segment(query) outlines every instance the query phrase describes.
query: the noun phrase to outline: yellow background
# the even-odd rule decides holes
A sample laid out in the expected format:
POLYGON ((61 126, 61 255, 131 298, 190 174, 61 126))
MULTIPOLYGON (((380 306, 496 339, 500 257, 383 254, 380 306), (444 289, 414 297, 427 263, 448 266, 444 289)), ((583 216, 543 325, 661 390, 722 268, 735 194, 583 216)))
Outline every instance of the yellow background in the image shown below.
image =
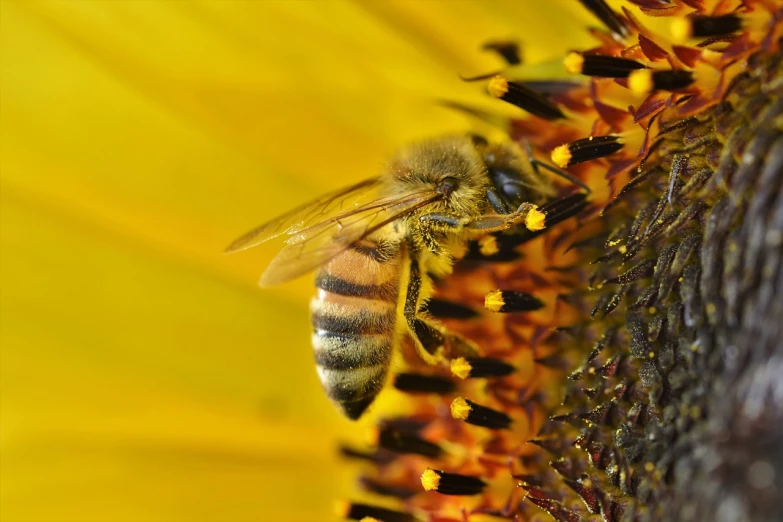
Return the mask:
POLYGON ((576 2, 466 1, 271 1, 213 2, 161 1, 3 0, 1 12, 0 248, 1 419, 0 516, 5 522, 236 521, 284 521, 329 520, 334 500, 351 493, 353 469, 340 465, 334 450, 336 440, 363 440, 363 432, 340 417, 325 398, 313 370, 307 313, 309 278, 266 292, 254 285, 276 245, 227 257, 220 253, 235 235, 327 189, 376 173, 389 151, 407 140, 470 128, 470 122, 432 102, 443 98, 478 104, 511 115, 516 110, 484 97, 479 85, 461 83, 457 77, 495 70, 502 62, 478 48, 489 39, 519 37, 528 63, 544 62, 589 42, 580 27, 590 18, 576 2))

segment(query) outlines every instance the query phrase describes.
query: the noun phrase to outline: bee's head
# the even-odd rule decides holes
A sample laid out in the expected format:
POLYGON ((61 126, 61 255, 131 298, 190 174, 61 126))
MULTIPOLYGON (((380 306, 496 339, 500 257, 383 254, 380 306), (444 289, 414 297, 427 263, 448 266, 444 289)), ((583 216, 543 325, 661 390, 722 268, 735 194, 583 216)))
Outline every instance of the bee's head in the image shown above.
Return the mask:
POLYGON ((472 141, 466 136, 450 136, 442 138, 424 141, 402 148, 390 161, 388 169, 390 176, 388 189, 390 193, 402 193, 428 189, 434 190, 443 197, 426 208, 427 212, 446 212, 469 216, 478 215, 486 198, 488 180, 485 166, 472 141))

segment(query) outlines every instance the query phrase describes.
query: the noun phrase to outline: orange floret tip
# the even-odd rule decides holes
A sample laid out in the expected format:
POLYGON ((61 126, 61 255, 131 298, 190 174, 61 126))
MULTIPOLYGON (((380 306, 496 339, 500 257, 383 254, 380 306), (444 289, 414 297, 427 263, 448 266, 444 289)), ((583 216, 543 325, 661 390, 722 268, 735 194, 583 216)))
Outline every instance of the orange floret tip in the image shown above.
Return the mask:
POLYGON ((534 207, 527 215, 525 220, 525 224, 527 229, 533 231, 539 231, 545 229, 545 223, 546 217, 545 213, 541 211, 534 207))
POLYGON ((450 367, 452 374, 461 379, 467 378, 470 374, 472 367, 470 363, 463 357, 458 357, 460 358, 453 359, 450 364, 450 367))
POLYGON ((552 151, 551 156, 552 161, 560 168, 565 168, 570 163, 571 159, 571 153, 568 144, 564 144, 557 147, 552 151))
POLYGON ((504 96, 508 91, 508 80, 500 75, 498 75, 491 78, 487 86, 487 89, 490 95, 496 98, 500 98, 504 96))
POLYGON ((431 469, 427 469, 421 476, 421 483, 425 491, 437 491, 440 481, 440 475, 431 469))
POLYGON ((584 58, 582 54, 577 52, 570 52, 564 60, 564 66, 567 71, 572 74, 582 74, 582 67, 584 63, 584 58))
POLYGON ((472 408, 464 398, 458 396, 451 404, 450 408, 452 417, 458 420, 466 420, 470 413, 472 408))

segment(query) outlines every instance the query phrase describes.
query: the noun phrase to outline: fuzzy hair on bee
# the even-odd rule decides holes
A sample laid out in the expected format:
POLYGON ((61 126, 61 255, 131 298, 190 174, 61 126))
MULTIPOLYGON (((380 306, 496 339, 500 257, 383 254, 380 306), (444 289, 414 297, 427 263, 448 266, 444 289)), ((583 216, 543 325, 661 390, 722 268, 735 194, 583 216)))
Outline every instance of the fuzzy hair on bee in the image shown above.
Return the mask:
POLYGON ((486 167, 476 147, 467 137, 454 136, 445 138, 421 141, 402 148, 392 158, 387 165, 389 192, 403 192, 420 189, 433 188, 444 193, 444 198, 413 214, 448 211, 465 217, 476 216, 483 212, 482 203, 486 201, 485 192, 489 181, 486 175, 486 167))
MULTIPOLYGON (((453 254, 462 242, 461 234, 453 226, 420 220, 422 216, 433 213, 453 216, 457 219, 468 219, 482 215, 486 206, 486 189, 489 181, 486 175, 486 168, 476 148, 470 140, 461 135, 448 138, 418 142, 403 148, 394 155, 387 165, 388 183, 387 190, 391 193, 404 193, 411 191, 433 189, 442 193, 443 198, 422 209, 412 212, 400 221, 398 228, 415 250, 430 253, 437 257, 453 254)), ((430 272, 445 276, 451 264, 447 259, 437 263, 434 259, 427 263, 430 272)))
POLYGON ((318 375, 330 399, 351 419, 359 418, 383 388, 395 349, 402 335, 409 335, 424 361, 435 364, 459 357, 478 356, 480 349, 472 342, 448 330, 428 314, 427 303, 433 293, 431 276, 446 277, 468 241, 523 226, 530 230, 541 230, 546 216, 537 207, 554 198, 554 185, 537 168, 528 151, 513 143, 491 144, 479 137, 449 136, 420 142, 401 148, 389 161, 381 175, 328 194, 260 226, 236 240, 226 251, 244 250, 278 236, 287 235, 286 245, 270 264, 261 279, 262 287, 281 283, 317 269, 316 294, 311 303, 313 333, 312 338, 318 375))

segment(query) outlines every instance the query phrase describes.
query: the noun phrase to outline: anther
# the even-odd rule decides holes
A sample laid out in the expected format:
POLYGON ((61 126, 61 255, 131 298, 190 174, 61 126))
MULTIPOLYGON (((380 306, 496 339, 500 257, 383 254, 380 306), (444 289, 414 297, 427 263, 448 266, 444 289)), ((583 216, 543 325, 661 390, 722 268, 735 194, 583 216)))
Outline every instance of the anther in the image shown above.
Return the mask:
POLYGON ((672 35, 677 42, 681 43, 692 37, 703 37, 724 36, 739 31, 742 27, 742 19, 736 15, 732 14, 713 17, 707 16, 695 16, 684 18, 676 18, 672 21, 671 28, 672 35))
POLYGON ((394 382, 394 387, 399 390, 408 393, 432 393, 440 395, 447 394, 453 392, 456 386, 452 380, 443 377, 412 373, 401 373, 396 375, 394 382))
POLYGON ((418 522, 419 519, 410 514, 373 505, 358 503, 346 503, 338 504, 338 516, 344 519, 361 521, 370 520, 377 520, 385 522, 418 522))
MULTIPOLYGON (((469 319, 479 316, 478 312, 472 308, 461 303, 436 298, 432 298, 425 303, 426 311, 434 317, 441 319, 469 319)), ((493 236, 485 236, 488 237, 495 237, 493 236)))
POLYGON ((426 491, 434 491, 446 495, 458 495, 463 496, 480 494, 486 485, 484 481, 476 477, 452 473, 431 469, 427 469, 421 476, 421 481, 422 485, 426 491))
POLYGON ((635 93, 642 94, 658 90, 675 90, 685 88, 692 84, 695 80, 692 72, 684 70, 659 70, 655 71, 648 69, 633 71, 628 77, 628 87, 635 93))
POLYGON ((363 489, 367 491, 378 495, 403 499, 409 498, 418 493, 418 491, 407 486, 383 482, 367 476, 362 476, 360 479, 360 483, 363 489))
POLYGON ((506 290, 496 290, 488 293, 485 297, 485 307, 489 310, 494 312, 505 313, 526 312, 538 310, 544 307, 544 303, 533 295, 522 292, 506 290))
POLYGON ((452 418, 462 420, 470 424, 492 429, 507 429, 511 423, 511 418, 506 414, 488 407, 477 404, 461 397, 457 397, 450 405, 452 418))
POLYGON ((584 54, 577 52, 570 52, 564 60, 564 64, 567 71, 573 74, 580 74, 591 76, 617 78, 626 78, 632 71, 645 68, 645 65, 636 61, 617 57, 595 54, 584 54))
POLYGON ((482 49, 495 52, 510 66, 518 65, 522 63, 519 43, 515 41, 490 41, 482 45, 482 49))
POLYGON ((468 358, 460 357, 452 360, 450 364, 451 372, 456 376, 462 379, 469 378, 503 377, 516 371, 515 367, 503 361, 497 359, 486 357, 482 357, 468 358))
POLYGON ((517 82, 512 82, 501 76, 497 75, 490 79, 487 88, 490 95, 512 104, 536 116, 549 120, 565 118, 565 116, 555 104, 544 96, 517 82))
POLYGON ((525 221, 525 225, 528 230, 535 232, 539 231, 544 229, 546 225, 546 214, 534 206, 533 208, 529 210, 526 216, 525 221))
POLYGON ((484 256, 490 257, 497 254, 500 250, 496 236, 489 235, 484 237, 478 241, 479 249, 480 253, 484 256))
POLYGON ((370 452, 357 449, 344 445, 339 445, 339 451, 340 455, 346 458, 352 459, 363 460, 377 464, 385 464, 392 461, 395 457, 387 452, 377 451, 370 452))
POLYGON ((378 429, 377 436, 377 445, 382 448, 395 453, 406 454, 415 454, 433 458, 437 458, 441 456, 442 452, 441 448, 436 444, 423 439, 415 435, 401 432, 392 428, 385 427, 378 429))
POLYGON ((573 142, 556 147, 551 154, 551 158, 554 163, 562 168, 580 163, 597 159, 610 155, 622 149, 624 145, 619 135, 608 135, 606 136, 594 136, 577 140, 573 142))
POLYGON ((580 2, 600 20, 608 28, 616 35, 622 38, 626 38, 630 35, 630 31, 627 26, 626 22, 614 11, 610 8, 604 0, 580 0, 580 2))

